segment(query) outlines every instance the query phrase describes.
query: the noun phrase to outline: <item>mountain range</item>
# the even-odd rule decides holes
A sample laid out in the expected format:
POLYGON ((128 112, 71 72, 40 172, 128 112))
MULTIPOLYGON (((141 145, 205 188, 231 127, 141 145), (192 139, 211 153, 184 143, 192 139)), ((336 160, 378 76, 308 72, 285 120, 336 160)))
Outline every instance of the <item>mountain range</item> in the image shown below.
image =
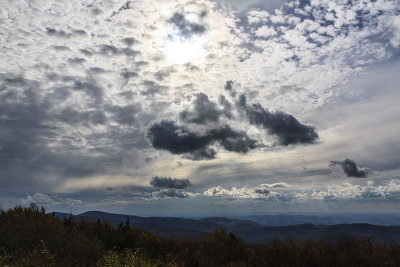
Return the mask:
MULTIPOLYGON (((278 215, 278 217, 269 216, 276 219, 270 221, 272 225, 264 220, 269 217, 258 217, 254 216, 258 222, 252 220, 240 218, 214 217, 208 217, 197 219, 178 217, 144 217, 120 214, 115 214, 98 211, 89 211, 80 214, 74 215, 66 213, 52 212, 53 216, 62 219, 72 216, 73 220, 78 221, 83 220, 87 222, 94 222, 98 221, 105 222, 113 226, 117 226, 122 223, 126 224, 129 217, 129 225, 150 231, 155 234, 166 238, 199 240, 217 228, 222 228, 233 233, 248 243, 259 243, 271 241, 275 239, 285 240, 292 238, 302 241, 307 240, 325 240, 329 242, 335 243, 345 239, 354 239, 362 237, 372 237, 376 242, 383 243, 400 244, 400 226, 377 225, 366 223, 315 224, 309 223, 295 223, 298 222, 305 222, 307 217, 297 216, 290 222, 294 224, 285 225, 284 223, 290 223, 287 216, 278 215), (280 220, 282 222, 279 226, 275 224, 280 220)), ((326 219, 328 222, 333 220, 326 219)))

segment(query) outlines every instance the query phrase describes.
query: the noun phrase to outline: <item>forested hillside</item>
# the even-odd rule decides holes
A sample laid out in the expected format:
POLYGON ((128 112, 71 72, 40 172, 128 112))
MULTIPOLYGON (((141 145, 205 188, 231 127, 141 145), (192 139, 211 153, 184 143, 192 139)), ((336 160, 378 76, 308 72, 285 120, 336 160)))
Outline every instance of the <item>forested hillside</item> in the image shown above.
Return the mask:
POLYGON ((129 222, 122 222, 116 227, 100 222, 87 222, 69 217, 61 220, 49 214, 45 214, 45 210, 33 205, 27 208, 17 207, 6 211, 2 211, 0 217, 0 266, 154 266, 308 266, 400 266, 400 246, 379 244, 368 238, 364 238, 353 240, 343 240, 336 243, 329 243, 323 240, 313 241, 298 241, 291 239, 283 242, 278 240, 262 244, 247 244, 235 235, 223 229, 216 229, 211 233, 198 241, 166 239, 152 234, 148 231, 129 226, 129 222))

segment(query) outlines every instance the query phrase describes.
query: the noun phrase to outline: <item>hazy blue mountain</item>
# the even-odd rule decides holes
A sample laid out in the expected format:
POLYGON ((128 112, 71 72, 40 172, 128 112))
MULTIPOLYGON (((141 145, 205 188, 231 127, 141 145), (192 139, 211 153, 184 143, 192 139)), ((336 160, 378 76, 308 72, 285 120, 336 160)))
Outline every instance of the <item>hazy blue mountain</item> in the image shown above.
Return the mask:
MULTIPOLYGON (((362 237, 371 237, 376 241, 382 243, 395 243, 400 244, 400 226, 387 226, 364 223, 337 224, 332 223, 339 219, 322 216, 298 215, 277 215, 255 216, 248 216, 245 218, 253 218, 255 221, 241 217, 242 219, 221 217, 209 217, 198 219, 193 219, 177 217, 144 217, 120 214, 115 214, 98 211, 89 211, 76 215, 72 215, 75 221, 83 220, 89 222, 95 222, 99 220, 102 222, 106 222, 116 227, 121 223, 126 224, 128 217, 130 226, 141 228, 150 231, 155 234, 168 238, 179 239, 186 238, 194 240, 198 240, 214 230, 216 228, 222 228, 237 235, 245 241, 251 243, 269 242, 275 239, 285 240, 292 238, 299 240, 318 240, 323 239, 329 242, 337 242, 344 239, 352 239, 362 237)), ((54 212, 53 215, 60 219, 71 216, 71 213, 64 213, 54 212)))

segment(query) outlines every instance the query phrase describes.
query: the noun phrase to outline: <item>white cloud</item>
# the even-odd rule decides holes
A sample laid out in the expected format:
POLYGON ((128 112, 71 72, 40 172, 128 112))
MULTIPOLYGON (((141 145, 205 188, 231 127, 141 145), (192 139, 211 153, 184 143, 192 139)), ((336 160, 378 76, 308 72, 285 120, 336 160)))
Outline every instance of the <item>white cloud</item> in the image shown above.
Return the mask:
POLYGON ((337 201, 360 200, 369 201, 379 199, 383 201, 387 200, 392 201, 392 197, 396 198, 396 194, 400 193, 400 180, 393 179, 385 182, 379 185, 374 186, 372 182, 368 181, 363 185, 346 182, 339 184, 331 185, 327 187, 313 188, 314 186, 310 185, 301 189, 290 187, 290 190, 286 189, 288 186, 286 183, 279 183, 271 185, 262 184, 256 187, 240 187, 242 188, 233 187, 230 189, 225 189, 220 186, 210 188, 203 193, 204 196, 230 200, 242 200, 246 199, 251 200, 263 200, 283 202, 300 202, 323 201, 337 201), (266 190, 267 187, 275 190, 273 191, 266 190), (282 188, 281 188, 281 184, 286 185, 282 188))
POLYGON ((279 183, 267 184, 261 184, 260 186, 267 188, 285 188, 290 187, 290 185, 286 183, 282 182, 277 182, 279 183))
POLYGON ((232 199, 253 199, 264 198, 265 196, 261 194, 257 193, 256 194, 255 188, 244 187, 240 188, 233 187, 230 189, 225 189, 220 186, 216 186, 218 187, 213 187, 209 189, 204 192, 203 193, 204 196, 214 197, 218 197, 232 199))
POLYGON ((393 28, 394 29, 393 34, 394 32, 393 37, 390 42, 393 47, 399 47, 400 43, 400 16, 392 18, 393 28))
POLYGON ((275 29, 264 25, 264 26, 261 27, 256 30, 256 35, 260 37, 270 37, 276 35, 277 33, 275 29))

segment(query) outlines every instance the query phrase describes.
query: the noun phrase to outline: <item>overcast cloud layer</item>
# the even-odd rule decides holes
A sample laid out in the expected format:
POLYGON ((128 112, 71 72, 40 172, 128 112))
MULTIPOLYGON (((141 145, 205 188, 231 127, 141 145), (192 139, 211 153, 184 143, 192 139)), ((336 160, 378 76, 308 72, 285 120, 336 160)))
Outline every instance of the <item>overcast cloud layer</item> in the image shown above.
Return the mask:
POLYGON ((394 0, 332 1, 207 1, 172 0, 168 1, 117 1, 77 0, 65 1, 25 0, 2 1, 0 6, 0 198, 4 207, 33 202, 60 211, 99 209, 139 214, 167 214, 179 210, 184 214, 216 214, 227 209, 236 214, 244 212, 234 207, 254 206, 254 214, 270 211, 289 211, 307 202, 315 211, 352 208, 369 211, 398 211, 400 172, 400 105, 400 3, 394 0))

